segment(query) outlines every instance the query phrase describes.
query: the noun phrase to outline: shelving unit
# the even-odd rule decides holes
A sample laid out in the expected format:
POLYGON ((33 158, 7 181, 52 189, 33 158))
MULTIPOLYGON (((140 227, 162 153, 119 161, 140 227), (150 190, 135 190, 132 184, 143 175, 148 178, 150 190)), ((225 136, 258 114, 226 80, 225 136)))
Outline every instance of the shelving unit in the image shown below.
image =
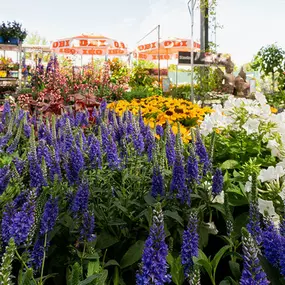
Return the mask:
POLYGON ((0 77, 0 86, 15 85, 21 87, 22 77, 22 44, 20 43, 19 45, 5 44, 0 44, 0 51, 3 51, 4 57, 6 56, 6 51, 13 51, 17 53, 17 60, 19 63, 18 77, 0 77))

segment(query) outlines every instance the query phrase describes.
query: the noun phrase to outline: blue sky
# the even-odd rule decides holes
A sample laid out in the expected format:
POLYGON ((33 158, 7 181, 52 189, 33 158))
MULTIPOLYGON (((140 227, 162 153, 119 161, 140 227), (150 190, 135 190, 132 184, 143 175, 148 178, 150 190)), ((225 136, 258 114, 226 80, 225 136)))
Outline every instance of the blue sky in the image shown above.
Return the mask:
MULTIPOLYGON (((174 37, 190 38, 190 19, 187 8, 187 0, 77 0, 1 0, 0 21, 15 20, 21 22, 28 31, 36 32, 50 40, 54 40, 83 33, 102 34, 125 42, 132 48, 136 46, 136 42, 140 39, 157 25, 161 24, 161 38, 174 37)), ((276 42, 285 49, 285 39, 283 30, 285 26, 285 0, 217 0, 218 4, 217 11, 217 21, 224 27, 217 30, 217 42, 219 46, 219 51, 232 54, 233 61, 239 65, 250 61, 261 46, 276 42)), ((199 14, 197 9, 195 20, 195 39, 199 39, 199 14)), ((155 40, 157 35, 151 34, 144 42, 155 40)))

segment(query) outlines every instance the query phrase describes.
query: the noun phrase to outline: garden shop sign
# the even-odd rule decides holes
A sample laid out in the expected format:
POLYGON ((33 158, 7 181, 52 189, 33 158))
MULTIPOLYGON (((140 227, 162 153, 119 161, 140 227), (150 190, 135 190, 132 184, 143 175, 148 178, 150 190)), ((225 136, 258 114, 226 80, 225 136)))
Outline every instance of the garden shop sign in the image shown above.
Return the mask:
POLYGON ((73 54, 90 55, 107 55, 105 54, 112 55, 127 55, 127 49, 125 43, 121 42, 104 37, 86 36, 85 38, 80 36, 72 38, 60 40, 53 42, 51 48, 54 51, 58 53, 68 54, 75 55, 73 54))
MULTIPOLYGON (((167 41, 163 41, 160 45, 160 48, 172 48, 187 47, 190 45, 189 40, 181 40, 177 41, 173 40, 165 40, 167 41)), ((137 48, 139 52, 147 52, 151 50, 157 50, 158 48, 158 42, 153 42, 151 43, 146 44, 142 45, 139 45, 137 48)), ((194 42, 194 48, 200 48, 200 44, 196 42, 194 42)))

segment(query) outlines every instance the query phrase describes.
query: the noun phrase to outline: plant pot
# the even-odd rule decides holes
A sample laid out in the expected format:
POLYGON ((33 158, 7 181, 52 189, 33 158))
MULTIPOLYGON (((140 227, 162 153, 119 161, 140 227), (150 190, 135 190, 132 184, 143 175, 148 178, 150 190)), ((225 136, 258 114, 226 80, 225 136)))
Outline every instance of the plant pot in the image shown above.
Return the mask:
POLYGON ((7 77, 7 71, 5 70, 0 70, 0 78, 4 78, 7 77))
POLYGON ((0 38, 0 44, 4 44, 4 39, 1 35, 0 38))
POLYGON ((17 38, 8 38, 6 42, 7 44, 18 45, 19 43, 19 39, 17 38))

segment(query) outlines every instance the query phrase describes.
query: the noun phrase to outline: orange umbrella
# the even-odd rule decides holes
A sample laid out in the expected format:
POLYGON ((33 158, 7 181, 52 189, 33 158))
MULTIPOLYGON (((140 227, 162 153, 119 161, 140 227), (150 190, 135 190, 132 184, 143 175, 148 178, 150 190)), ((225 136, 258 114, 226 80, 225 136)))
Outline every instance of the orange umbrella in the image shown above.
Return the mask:
POLYGON ((77 54, 84 55, 96 55, 100 56, 107 55, 118 56, 127 55, 128 51, 126 45, 122 42, 100 35, 88 35, 82 34, 82 35, 69 38, 65 38, 52 42, 51 46, 51 50, 56 53, 73 55, 77 54))
MULTIPOLYGON (((181 51, 191 51, 191 40, 189 39, 175 38, 172 38, 161 41, 160 43, 159 52, 158 49, 158 42, 154 42, 146 44, 139 45, 134 52, 134 57, 137 58, 148 60, 158 60, 158 53, 159 55, 159 59, 162 60, 167 60, 174 59, 178 57, 178 52, 181 51)), ((194 49, 194 51, 199 51, 200 49, 200 44, 196 42, 193 43, 194 49)))

